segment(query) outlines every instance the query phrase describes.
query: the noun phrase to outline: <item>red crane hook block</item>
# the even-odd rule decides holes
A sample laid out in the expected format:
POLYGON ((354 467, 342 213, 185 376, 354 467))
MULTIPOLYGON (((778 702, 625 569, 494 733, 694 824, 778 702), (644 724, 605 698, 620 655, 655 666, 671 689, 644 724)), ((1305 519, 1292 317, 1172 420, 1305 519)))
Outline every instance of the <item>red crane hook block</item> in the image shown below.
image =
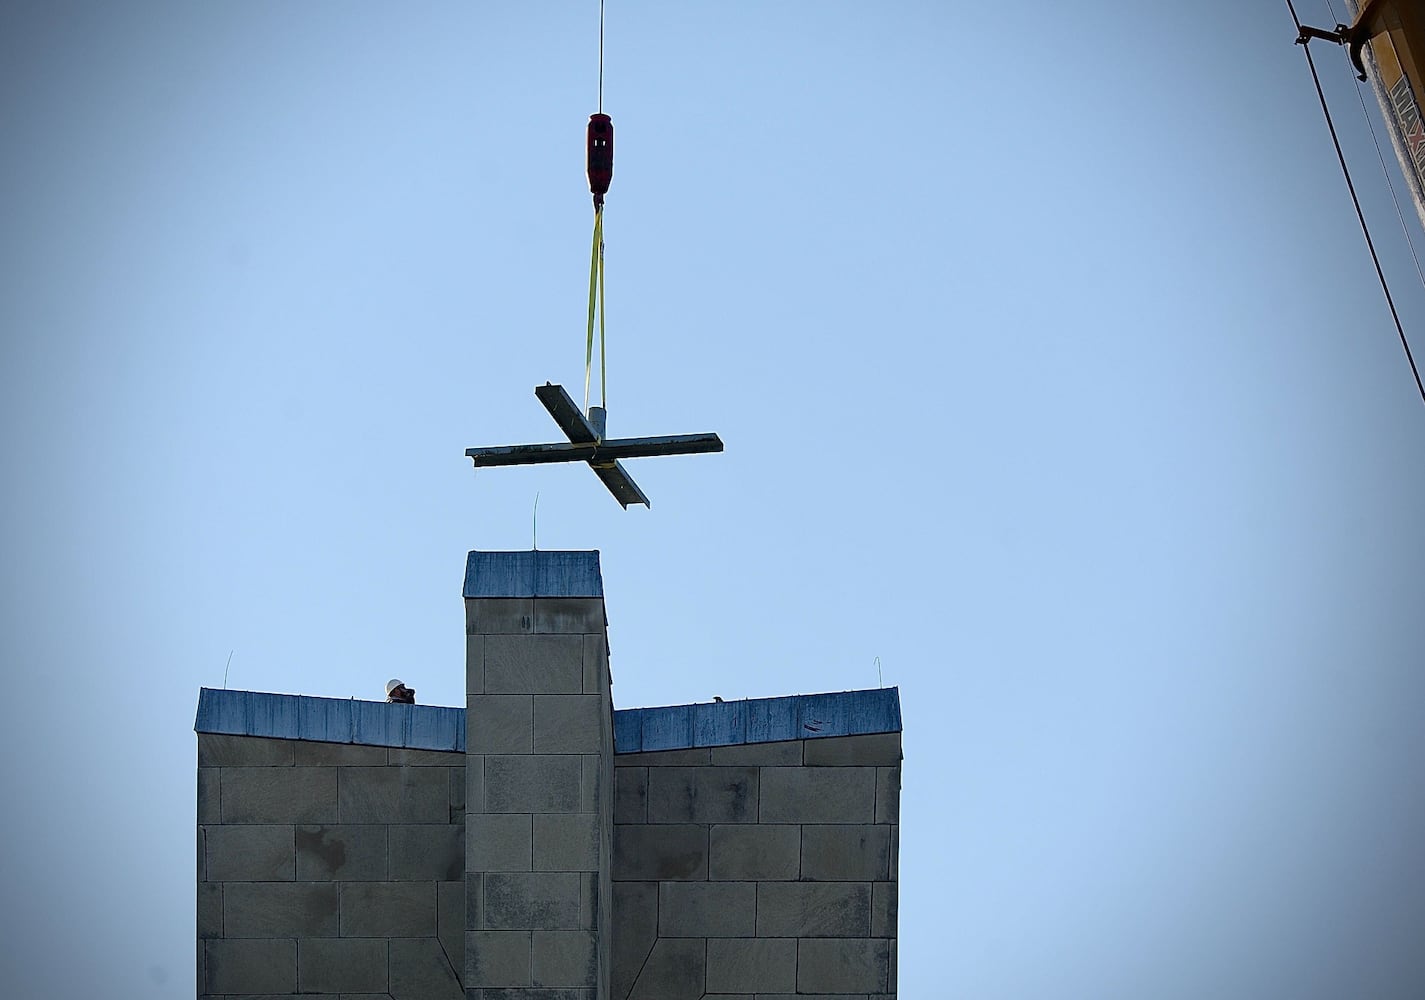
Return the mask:
POLYGON ((613 172, 613 128, 610 116, 602 113, 591 115, 587 130, 587 173, 595 207, 600 208, 611 183, 613 172))

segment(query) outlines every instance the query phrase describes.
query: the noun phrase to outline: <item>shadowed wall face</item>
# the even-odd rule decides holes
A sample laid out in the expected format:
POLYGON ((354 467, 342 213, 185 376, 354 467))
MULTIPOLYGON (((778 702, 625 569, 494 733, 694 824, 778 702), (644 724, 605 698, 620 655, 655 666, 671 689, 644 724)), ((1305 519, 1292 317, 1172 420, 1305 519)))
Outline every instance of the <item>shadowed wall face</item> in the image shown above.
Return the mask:
POLYGON ((464 755, 457 753, 198 733, 198 990, 200 996, 376 994, 399 1000, 463 1000, 465 780, 464 755))
POLYGON ((880 998, 896 994, 896 930, 901 734, 889 733, 620 755, 615 758, 613 1000, 700 1000, 706 995, 833 995, 880 998))

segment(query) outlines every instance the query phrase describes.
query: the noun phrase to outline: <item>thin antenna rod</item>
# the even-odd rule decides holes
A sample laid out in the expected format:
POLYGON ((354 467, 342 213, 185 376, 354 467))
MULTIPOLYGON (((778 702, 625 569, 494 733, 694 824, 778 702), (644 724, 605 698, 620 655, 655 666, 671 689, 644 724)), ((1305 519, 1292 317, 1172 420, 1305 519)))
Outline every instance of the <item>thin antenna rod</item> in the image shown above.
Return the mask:
POLYGON ((600 0, 599 11, 599 65, 598 88, 598 112, 602 113, 604 73, 604 11, 605 5, 604 0, 600 0))
POLYGON ((231 650, 225 666, 225 671, 224 675, 223 688, 225 690, 227 689, 229 670, 233 654, 235 650, 231 650))
POLYGON ((539 493, 537 490, 533 508, 533 549, 537 552, 537 511, 538 505, 539 493))

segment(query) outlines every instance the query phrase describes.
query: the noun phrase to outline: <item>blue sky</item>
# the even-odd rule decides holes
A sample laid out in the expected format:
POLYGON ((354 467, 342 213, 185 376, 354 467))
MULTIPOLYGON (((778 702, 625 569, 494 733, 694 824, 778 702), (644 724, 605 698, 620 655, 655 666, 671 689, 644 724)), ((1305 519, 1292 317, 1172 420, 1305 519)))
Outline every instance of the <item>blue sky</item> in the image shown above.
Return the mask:
MULTIPOLYGON (((719 431, 725 455, 630 462, 654 507, 622 512, 586 468, 471 471, 465 447, 556 439, 534 385, 581 386, 590 205, 582 174, 583 124, 595 109, 595 3, 7 4, 0 11, 0 410, 10 441, 2 526, 8 571, 0 647, 14 694, 1 738, 8 866, 0 972, 15 996, 191 996, 193 928, 194 707, 200 685, 239 688, 375 698, 393 675, 441 705, 462 701, 461 577, 466 550, 529 548, 537 494, 539 547, 602 550, 617 701, 623 707, 876 686, 900 685, 905 713, 900 978, 905 996, 1017 1000, 1416 998, 1425 990, 1425 728, 1420 727, 1425 416, 1365 253, 1286 9, 1276 4, 827 3, 610 3, 605 101, 619 137, 608 210, 609 422, 614 435, 719 431)), ((1420 330, 1425 300, 1342 55, 1319 46, 1318 59, 1408 330, 1420 330)), ((1303 19, 1328 26, 1343 14, 1306 0, 1303 19)))

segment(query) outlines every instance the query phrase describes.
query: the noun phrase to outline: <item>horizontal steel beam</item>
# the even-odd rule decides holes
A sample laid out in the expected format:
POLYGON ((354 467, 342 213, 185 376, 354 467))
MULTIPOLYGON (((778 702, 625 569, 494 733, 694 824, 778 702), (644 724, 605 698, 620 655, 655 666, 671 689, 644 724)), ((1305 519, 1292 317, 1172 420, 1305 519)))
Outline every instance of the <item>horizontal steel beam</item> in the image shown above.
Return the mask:
POLYGON ((537 444, 475 448, 466 449, 465 454, 472 459, 475 467, 489 467, 585 461, 595 466, 612 463, 620 459, 688 454, 721 453, 724 445, 716 433, 705 433, 641 438, 609 439, 602 442, 537 444))

